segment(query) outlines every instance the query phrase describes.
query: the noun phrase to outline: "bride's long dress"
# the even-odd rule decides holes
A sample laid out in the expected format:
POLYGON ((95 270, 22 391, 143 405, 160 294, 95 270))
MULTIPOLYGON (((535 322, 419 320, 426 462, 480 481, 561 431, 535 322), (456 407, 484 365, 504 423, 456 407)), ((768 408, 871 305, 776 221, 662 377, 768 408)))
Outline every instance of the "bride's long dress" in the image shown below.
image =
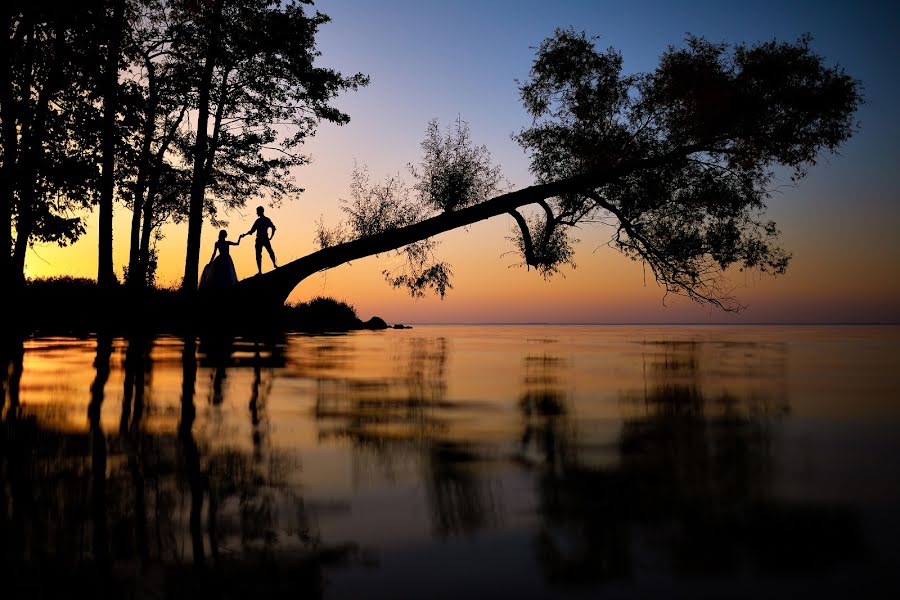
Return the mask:
POLYGON ((233 262, 230 256, 230 243, 226 241, 216 241, 216 247, 218 250, 218 254, 215 259, 204 267, 199 284, 200 289, 218 289, 230 287, 236 285, 238 280, 233 262))

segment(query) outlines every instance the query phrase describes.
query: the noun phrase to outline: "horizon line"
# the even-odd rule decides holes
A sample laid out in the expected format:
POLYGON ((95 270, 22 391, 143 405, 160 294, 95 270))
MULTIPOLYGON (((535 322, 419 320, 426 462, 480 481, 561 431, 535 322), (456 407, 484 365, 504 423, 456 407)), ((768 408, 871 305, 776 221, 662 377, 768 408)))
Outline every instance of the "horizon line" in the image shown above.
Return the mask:
POLYGON ((900 325, 900 320, 894 321, 836 321, 768 321, 735 323, 723 322, 588 322, 564 322, 540 321, 506 322, 497 321, 449 322, 428 321, 418 322, 414 321, 396 322, 407 325, 421 325, 463 326, 482 325, 524 326, 543 325, 566 326, 609 326, 662 325, 669 326, 673 325, 708 326, 822 326, 862 326, 885 325, 895 326, 900 325))

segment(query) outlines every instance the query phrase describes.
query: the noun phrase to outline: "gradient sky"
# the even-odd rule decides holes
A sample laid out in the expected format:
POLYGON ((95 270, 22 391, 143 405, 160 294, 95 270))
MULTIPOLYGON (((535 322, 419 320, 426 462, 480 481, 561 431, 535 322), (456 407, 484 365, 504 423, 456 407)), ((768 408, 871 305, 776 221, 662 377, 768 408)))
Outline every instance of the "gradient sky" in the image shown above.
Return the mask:
MULTIPOLYGON (((771 200, 769 214, 780 223, 786 247, 795 255, 788 275, 776 278, 737 273, 733 278, 735 293, 749 308, 735 316, 664 295, 652 279, 645 281, 643 268, 604 246, 610 230, 586 228, 578 232, 577 267, 548 282, 519 267, 507 239, 513 220, 505 216, 442 236, 441 258, 453 264, 453 288, 444 301, 434 298, 415 300, 385 284, 380 272, 396 262, 390 256, 372 257, 311 277, 295 289, 291 301, 326 294, 352 303, 363 318, 378 314, 390 322, 900 322, 900 88, 895 63, 900 54, 900 5, 895 2, 700 2, 510 1, 320 0, 315 7, 333 18, 320 32, 321 64, 350 73, 360 71, 371 75, 371 85, 336 102, 352 116, 349 126, 324 125, 306 147, 314 162, 295 172, 306 193, 267 212, 279 228, 273 244, 281 263, 313 251, 314 222, 322 215, 331 224, 339 218, 339 198, 346 197, 354 160, 367 164, 373 179, 404 171, 407 163, 416 162, 426 122, 436 117, 446 124, 459 116, 469 122, 475 142, 486 145, 515 188, 532 184, 525 155, 509 135, 529 124, 519 101, 515 79, 526 79, 536 46, 557 27, 573 27, 601 37, 599 44, 621 50, 627 72, 652 70, 665 47, 680 44, 686 33, 701 34, 714 41, 794 40, 806 31, 814 35, 813 48, 863 82, 866 103, 858 114, 862 129, 837 155, 825 157, 797 187, 784 186, 771 200)), ((91 216, 88 234, 71 248, 37 247, 26 259, 28 276, 96 275, 96 215, 91 216)), ((175 284, 183 271, 186 228, 169 226, 161 248, 160 281, 175 284)), ((127 261, 128 209, 116 206, 115 252, 117 273, 127 261)), ((233 250, 239 277, 255 273, 252 240, 233 250)), ((249 199, 246 211, 229 215, 231 238, 251 227, 256 199, 249 199)), ((211 252, 216 231, 204 224, 202 262, 211 252)))

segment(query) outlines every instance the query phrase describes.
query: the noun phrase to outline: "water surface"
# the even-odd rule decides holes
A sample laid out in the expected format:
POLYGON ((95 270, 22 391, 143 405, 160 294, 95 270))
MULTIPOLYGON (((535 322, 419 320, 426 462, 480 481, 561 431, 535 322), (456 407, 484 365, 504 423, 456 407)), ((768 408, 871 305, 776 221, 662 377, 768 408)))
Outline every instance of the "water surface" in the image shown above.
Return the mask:
POLYGON ((7 589, 19 594, 54 594, 75 584, 107 595, 236 597, 249 593, 317 597, 638 597, 650 594, 687 597, 842 596, 900 590, 900 327, 658 326, 425 326, 409 330, 265 339, 34 339, 2 346, 0 433, 0 540, 7 589))

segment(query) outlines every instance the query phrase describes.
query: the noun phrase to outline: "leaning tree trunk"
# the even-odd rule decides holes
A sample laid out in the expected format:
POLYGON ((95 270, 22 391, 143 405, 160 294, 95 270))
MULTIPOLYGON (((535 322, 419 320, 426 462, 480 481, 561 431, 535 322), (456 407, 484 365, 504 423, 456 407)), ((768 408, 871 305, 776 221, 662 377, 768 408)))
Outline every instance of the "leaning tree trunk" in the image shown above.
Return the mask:
MULTIPOLYGON (((535 185, 499 196, 463 209, 443 213, 415 224, 328 247, 296 260, 266 274, 241 281, 237 290, 237 301, 266 310, 282 305, 296 285, 311 275, 365 257, 394 250, 439 234, 497 216, 513 213, 518 208, 567 193, 583 193, 634 171, 656 167, 677 160, 700 149, 700 144, 683 147, 663 155, 598 169, 566 179, 535 185)), ((611 205, 608 209, 616 211, 611 205)))

